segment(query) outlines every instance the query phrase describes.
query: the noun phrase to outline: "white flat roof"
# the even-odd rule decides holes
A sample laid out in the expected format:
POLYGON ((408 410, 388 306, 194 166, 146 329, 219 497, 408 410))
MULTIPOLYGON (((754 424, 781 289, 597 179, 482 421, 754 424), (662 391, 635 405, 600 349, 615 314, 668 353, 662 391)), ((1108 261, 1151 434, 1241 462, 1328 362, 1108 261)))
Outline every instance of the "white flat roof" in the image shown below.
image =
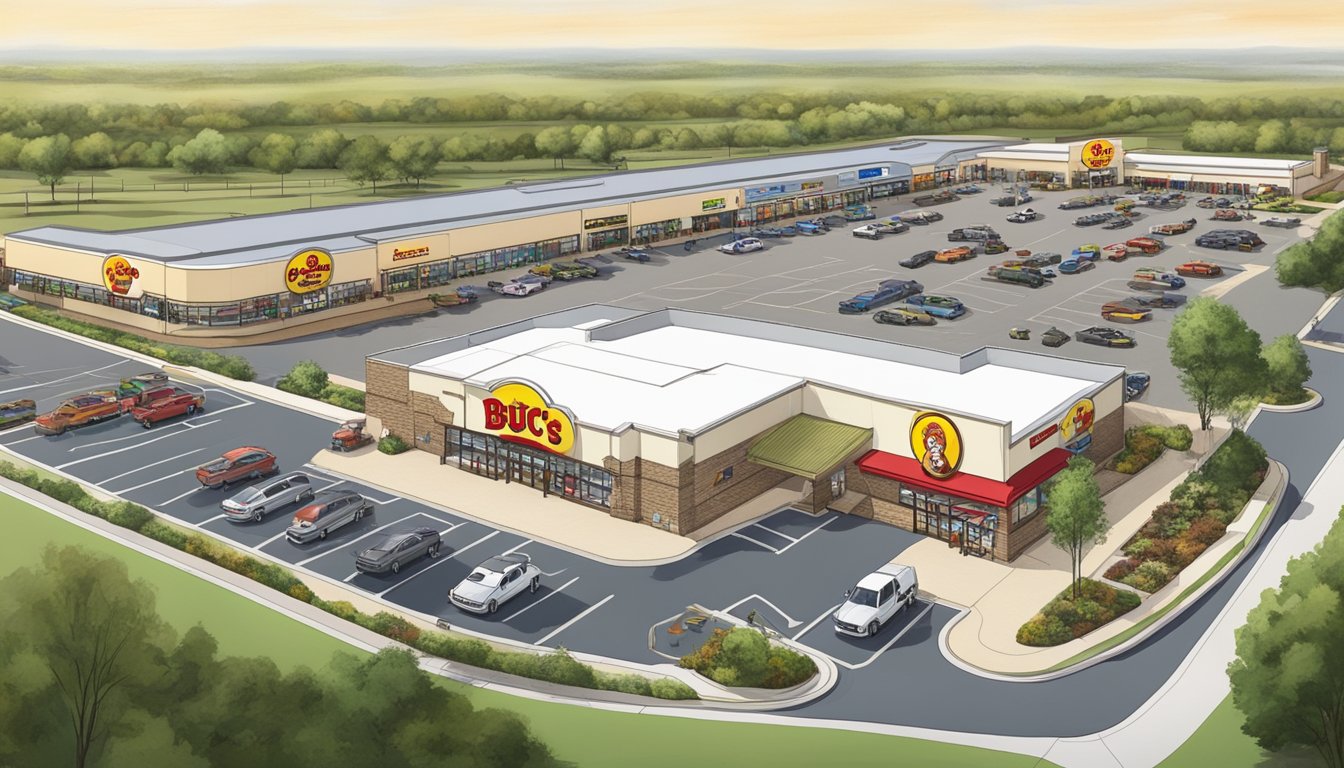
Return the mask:
POLYGON ((1311 160, 1297 160, 1191 155, 1130 152, 1125 155, 1126 164, 1138 166, 1156 165, 1165 166, 1180 166, 1181 171, 1195 173, 1225 173, 1241 170, 1264 171, 1271 170, 1288 171, 1301 166, 1310 164, 1311 160))
MULTIPOLYGON (((1077 366, 1078 376, 1034 370, 1030 367, 982 362, 964 371, 930 367, 913 360, 916 354, 961 358, 885 342, 870 342, 884 352, 912 350, 910 363, 844 350, 853 338, 834 333, 835 345, 804 344, 677 323, 647 323, 629 333, 608 333, 605 340, 593 335, 609 323, 590 319, 565 327, 523 327, 513 333, 496 333, 455 350, 410 364, 412 370, 454 378, 485 389, 507 380, 522 380, 540 387, 552 403, 569 409, 580 423, 612 432, 628 423, 666 434, 701 432, 808 382, 855 392, 880 399, 1010 423, 1015 440, 1123 370, 1117 367, 1075 363, 1024 353, 1004 353, 1014 360, 1036 357, 1051 361, 1049 367, 1077 366)), ((719 318, 751 330, 753 321, 719 318)))

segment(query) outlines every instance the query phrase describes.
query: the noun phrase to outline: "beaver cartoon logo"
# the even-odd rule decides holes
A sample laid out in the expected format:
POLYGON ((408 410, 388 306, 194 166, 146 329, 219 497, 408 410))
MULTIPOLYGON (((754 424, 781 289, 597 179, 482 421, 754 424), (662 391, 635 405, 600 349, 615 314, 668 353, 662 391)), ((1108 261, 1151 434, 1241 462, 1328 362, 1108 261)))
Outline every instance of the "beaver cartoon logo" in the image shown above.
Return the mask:
POLYGON ((1062 441, 1067 449, 1075 453, 1080 452, 1088 446, 1091 441, 1095 415, 1095 407, 1093 401, 1087 397, 1073 404, 1066 412, 1063 420, 1059 425, 1062 441))
POLYGON ((934 412, 920 412, 913 420, 910 433, 912 453, 929 476, 939 479, 945 479, 958 472, 963 452, 963 446, 958 428, 947 416, 934 412))
POLYGON ((135 267, 124 257, 117 255, 112 255, 105 259, 102 266, 103 284, 108 291, 115 295, 130 298, 137 298, 141 293, 138 283, 140 276, 139 270, 135 267))

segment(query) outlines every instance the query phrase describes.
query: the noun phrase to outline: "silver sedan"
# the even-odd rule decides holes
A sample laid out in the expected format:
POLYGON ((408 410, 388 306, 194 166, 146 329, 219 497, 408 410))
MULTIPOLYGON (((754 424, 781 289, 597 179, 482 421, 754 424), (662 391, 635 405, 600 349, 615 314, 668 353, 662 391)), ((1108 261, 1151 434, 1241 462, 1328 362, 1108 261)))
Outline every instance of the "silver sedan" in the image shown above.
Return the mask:
POLYGON ((238 522, 250 520, 261 522, 266 513, 294 503, 299 503, 313 499, 314 494, 309 477, 300 471, 273 478, 268 481, 247 487, 230 498, 221 502, 220 506, 228 520, 238 522))

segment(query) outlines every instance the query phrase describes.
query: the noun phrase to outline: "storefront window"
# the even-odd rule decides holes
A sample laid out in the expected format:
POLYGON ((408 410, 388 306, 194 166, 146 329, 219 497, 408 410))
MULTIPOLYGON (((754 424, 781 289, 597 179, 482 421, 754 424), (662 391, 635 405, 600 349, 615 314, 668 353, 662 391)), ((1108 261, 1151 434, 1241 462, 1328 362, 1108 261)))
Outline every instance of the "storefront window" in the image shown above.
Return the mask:
POLYGON ((588 233, 586 240, 586 249, 592 251, 615 246, 628 242, 629 232, 628 228, 620 228, 588 233))
POLYGON ((677 218, 663 221, 639 225, 635 227, 632 239, 632 243, 642 244, 675 237, 681 233, 682 219, 677 218))
POLYGON ((1011 510, 1011 524, 1015 527, 1021 522, 1033 516, 1040 508, 1044 502, 1044 493, 1039 487, 1030 491, 1014 503, 1011 510))

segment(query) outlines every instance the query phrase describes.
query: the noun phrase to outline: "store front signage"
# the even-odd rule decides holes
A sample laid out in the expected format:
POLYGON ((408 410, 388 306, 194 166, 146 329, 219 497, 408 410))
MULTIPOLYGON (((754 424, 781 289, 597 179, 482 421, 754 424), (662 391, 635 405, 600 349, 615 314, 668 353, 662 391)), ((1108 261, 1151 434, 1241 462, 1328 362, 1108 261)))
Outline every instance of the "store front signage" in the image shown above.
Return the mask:
POLYGON ((297 254, 288 261, 285 270, 285 285, 292 294, 303 294, 313 292, 326 287, 331 281, 333 270, 332 254, 322 249, 308 249, 297 254))
POLYGON ((572 420, 561 408, 549 403, 532 387, 519 383, 508 383, 495 388, 489 397, 482 399, 485 429, 496 434, 502 439, 535 447, 558 454, 566 454, 572 449, 575 439, 575 430, 572 420))
POLYGON ((426 245, 415 245, 404 247, 394 247, 392 253, 392 260, 397 261, 421 258, 430 255, 430 248, 426 245))
POLYGON ((867 179, 885 177, 889 175, 889 168, 885 167, 877 167, 873 168, 861 169, 858 172, 858 179, 862 180, 867 179))
POLYGON ((126 258, 118 255, 112 255, 105 259, 102 266, 102 274, 104 287, 111 293, 117 296, 132 298, 138 297, 142 292, 138 283, 141 274, 126 258))
POLYGON ((1035 448, 1055 434, 1059 431, 1059 424, 1051 424, 1040 432, 1030 437, 1029 442, 1030 448, 1035 448))
POLYGON ((804 192, 815 191, 821 191, 824 187, 824 182, 820 181, 810 181, 801 183, 800 190, 804 192))
POLYGON ((628 221, 628 215, 623 214, 584 220, 584 230, 601 229, 627 225, 628 221))
POLYGON ((1102 169, 1111 165, 1115 155, 1115 146, 1107 140, 1099 139, 1086 143, 1082 148, 1081 160, 1084 165, 1091 169, 1102 169))
POLYGON ((927 411, 916 414, 910 427, 910 443, 914 458, 919 461, 926 474, 937 479, 947 479, 958 471, 963 455, 963 444, 958 428, 950 418, 940 413, 927 411))
POLYGON ((726 207, 726 199, 721 197, 702 201, 702 211, 710 211, 722 209, 726 207))
POLYGON ((1065 448, 1076 454, 1082 452, 1091 444, 1094 421, 1095 408, 1092 399, 1084 398, 1078 401, 1065 412, 1065 417, 1059 425, 1059 429, 1065 448))
POLYGON ((858 180, 857 174, 853 171, 841 173, 837 176, 839 186, 846 186, 856 184, 858 180))

